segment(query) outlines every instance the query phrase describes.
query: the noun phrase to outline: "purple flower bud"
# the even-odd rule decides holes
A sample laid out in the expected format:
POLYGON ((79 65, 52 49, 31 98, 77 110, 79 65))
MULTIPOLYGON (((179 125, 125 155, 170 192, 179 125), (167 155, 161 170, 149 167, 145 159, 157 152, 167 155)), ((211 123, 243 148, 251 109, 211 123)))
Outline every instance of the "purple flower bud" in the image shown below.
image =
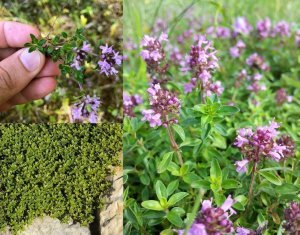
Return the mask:
POLYGON ((289 206, 290 207, 286 208, 284 212, 285 222, 283 226, 285 229, 285 234, 290 235, 295 235, 299 233, 300 215, 300 204, 296 202, 292 202, 289 206))

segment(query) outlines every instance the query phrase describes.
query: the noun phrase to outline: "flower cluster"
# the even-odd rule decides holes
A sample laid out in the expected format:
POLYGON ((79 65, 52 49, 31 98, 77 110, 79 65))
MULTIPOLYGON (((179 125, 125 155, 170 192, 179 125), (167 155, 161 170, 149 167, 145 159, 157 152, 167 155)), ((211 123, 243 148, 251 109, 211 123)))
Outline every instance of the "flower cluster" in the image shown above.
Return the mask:
POLYGON ((191 92, 196 86, 198 81, 200 81, 201 89, 203 97, 208 96, 214 93, 218 95, 221 95, 224 89, 219 81, 214 83, 211 79, 212 77, 211 72, 218 67, 218 59, 215 55, 216 51, 211 42, 205 39, 204 37, 200 36, 196 45, 192 45, 190 52, 186 59, 182 64, 182 68, 181 69, 184 73, 188 72, 192 72, 193 76, 189 83, 185 84, 184 87, 186 93, 191 92))
POLYGON ((179 113, 181 107, 180 102, 176 96, 168 90, 161 88, 160 84, 154 84, 147 90, 150 96, 150 101, 151 109, 143 110, 142 113, 144 116, 142 120, 149 122, 151 127, 160 126, 166 126, 170 124, 178 122, 177 117, 179 113))
POLYGON ((240 87, 245 79, 246 77, 247 79, 247 71, 244 69, 242 69, 237 76, 237 77, 235 81, 235 86, 236 88, 240 87))
POLYGON ((130 117, 134 117, 135 115, 133 111, 134 107, 142 103, 142 98, 138 95, 129 95, 128 93, 124 92, 123 93, 123 105, 124 115, 130 117))
POLYGON ((233 31, 235 36, 237 36, 239 34, 245 35, 249 35, 253 28, 247 20, 246 18, 242 17, 237 17, 234 22, 233 27, 233 31))
POLYGON ((254 53, 250 55, 246 60, 246 64, 252 68, 256 69, 260 69, 264 71, 267 71, 269 68, 267 64, 265 62, 264 58, 260 55, 256 53, 254 53))
POLYGON ((293 101, 293 97, 288 95, 285 89, 283 88, 281 88, 276 91, 276 95, 275 96, 277 105, 281 106, 282 105, 286 102, 288 102, 289 103, 293 101))
POLYGON ((165 60, 165 54, 164 50, 162 46, 162 42, 167 41, 168 41, 168 35, 164 33, 162 33, 158 39, 147 35, 145 35, 141 43, 142 48, 143 48, 140 54, 145 62, 147 63, 147 69, 150 71, 155 71, 159 73, 165 73, 168 67, 169 66, 165 65, 161 67, 161 63, 165 60))
POLYGON ((187 39, 192 38, 194 31, 191 29, 184 31, 182 34, 177 37, 177 41, 179 44, 183 44, 187 39))
MULTIPOLYGON (((216 208, 212 206, 212 200, 204 200, 202 203, 202 208, 193 224, 187 234, 190 235, 218 235, 222 234, 233 233, 234 229, 232 221, 230 220, 230 216, 236 213, 232 208, 232 205, 236 202, 229 195, 221 207, 216 208)), ((184 234, 184 230, 179 230, 178 233, 180 235, 184 234)))
POLYGON ((107 44, 104 46, 100 46, 101 52, 100 61, 99 59, 98 63, 100 70, 100 74, 104 74, 103 73, 107 76, 114 76, 118 74, 118 72, 116 68, 121 66, 122 62, 122 56, 118 54, 120 53, 113 50, 113 46, 109 47, 107 44))
POLYGON ((74 104, 73 105, 71 109, 72 122, 83 122, 87 120, 91 123, 97 123, 98 121, 98 110, 101 103, 99 98, 95 97, 91 97, 88 95, 87 95, 80 101, 74 104))
POLYGON ((298 234, 300 233, 300 204, 296 202, 292 202, 289 207, 285 209, 284 213, 285 221, 284 226, 285 230, 285 234, 289 235, 298 234))
POLYGON ((231 57, 236 58, 240 57, 241 53, 243 52, 246 47, 245 43, 241 40, 239 40, 236 44, 236 45, 230 48, 230 53, 231 57))
POLYGON ((226 39, 231 37, 231 33, 229 28, 220 26, 216 27, 210 26, 212 27, 208 27, 206 31, 206 34, 211 36, 213 37, 226 39))
POLYGON ((286 157, 294 155, 294 143, 290 138, 283 136, 280 138, 278 138, 278 132, 279 124, 273 121, 267 126, 263 126, 259 127, 254 131, 249 128, 243 128, 239 130, 234 145, 239 148, 242 153, 246 158, 241 161, 237 161, 235 164, 239 173, 247 172, 247 164, 252 161, 255 162, 259 162, 261 157, 265 157, 270 158, 276 161, 282 160, 285 156, 286 157))
POLYGON ((273 32, 273 36, 288 37, 290 36, 290 27, 288 23, 284 21, 281 21, 277 23, 274 27, 273 32))
POLYGON ((266 38, 270 36, 272 31, 271 26, 271 20, 269 18, 265 18, 265 19, 258 21, 256 26, 257 32, 260 38, 266 38))
POLYGON ((82 65, 87 58, 89 53, 91 53, 91 45, 85 41, 84 40, 82 47, 80 49, 76 48, 74 50, 76 53, 73 63, 72 62, 71 67, 77 69, 75 70, 80 70, 82 69, 82 65))
POLYGON ((256 93, 262 90, 266 90, 266 88, 265 84, 260 84, 259 82, 262 78, 263 77, 260 73, 256 73, 251 76, 248 76, 248 80, 252 83, 246 88, 249 90, 255 93, 256 93))

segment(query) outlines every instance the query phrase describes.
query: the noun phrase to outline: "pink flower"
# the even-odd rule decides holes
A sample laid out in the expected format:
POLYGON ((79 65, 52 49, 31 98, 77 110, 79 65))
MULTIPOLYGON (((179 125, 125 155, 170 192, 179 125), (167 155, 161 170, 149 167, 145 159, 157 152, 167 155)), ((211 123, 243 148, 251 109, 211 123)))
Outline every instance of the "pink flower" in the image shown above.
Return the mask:
POLYGON ((251 233, 252 232, 248 229, 242 227, 238 227, 236 231, 237 232, 236 235, 250 235, 251 233))
POLYGON ((238 173, 245 173, 247 172, 247 168, 249 161, 246 159, 240 161, 236 161, 235 166, 237 167, 236 170, 238 173))
POLYGON ((156 115, 152 109, 148 110, 143 110, 142 113, 144 116, 142 119, 142 121, 148 121, 150 123, 150 127, 160 126, 162 125, 161 116, 158 112, 156 115))
POLYGON ((233 25, 233 29, 235 34, 237 35, 238 34, 249 35, 253 28, 252 27, 249 23, 246 18, 242 17, 237 17, 233 25))
POLYGON ((266 38, 270 36, 271 32, 271 22, 269 18, 265 18, 265 19, 258 21, 256 27, 258 34, 261 38, 266 38))

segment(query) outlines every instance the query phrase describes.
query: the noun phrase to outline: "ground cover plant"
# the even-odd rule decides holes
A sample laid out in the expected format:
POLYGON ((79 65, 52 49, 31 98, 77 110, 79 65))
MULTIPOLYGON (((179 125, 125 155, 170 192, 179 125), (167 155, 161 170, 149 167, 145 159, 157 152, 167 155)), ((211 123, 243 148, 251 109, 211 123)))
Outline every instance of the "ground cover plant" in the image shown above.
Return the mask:
POLYGON ((87 125, 83 124, 71 124, 67 125, 59 124, 2 124, 0 128, 0 201, 1 210, 0 215, 0 231, 5 230, 9 227, 10 231, 14 234, 23 229, 25 225, 30 224, 35 218, 46 215, 59 219, 67 224, 71 219, 74 223, 78 222, 85 226, 93 222, 98 211, 103 205, 105 196, 109 195, 112 183, 109 178, 113 173, 115 166, 120 166, 119 158, 122 147, 122 129, 120 124, 87 125))
POLYGON ((122 121, 121 109, 122 101, 122 75, 121 71, 122 63, 122 26, 121 22, 122 10, 122 3, 118 0, 109 0, 101 1, 97 0, 81 1, 63 1, 51 0, 49 1, 1 1, 0 6, 0 19, 33 24, 42 32, 40 39, 31 34, 32 41, 24 45, 32 51, 38 50, 54 61, 59 61, 61 74, 57 79, 58 87, 54 92, 43 99, 24 105, 19 106, 7 112, 1 114, 1 122, 85 122, 96 123, 106 121, 122 121))
POLYGON ((123 109, 125 115, 124 126, 124 155, 125 199, 124 222, 125 234, 186 234, 190 235, 245 234, 299 234, 300 189, 299 162, 299 89, 300 63, 299 20, 293 10, 300 6, 297 1, 284 2, 248 1, 196 1, 151 1, 125 1, 124 18, 125 27, 130 24, 133 30, 125 32, 123 109))

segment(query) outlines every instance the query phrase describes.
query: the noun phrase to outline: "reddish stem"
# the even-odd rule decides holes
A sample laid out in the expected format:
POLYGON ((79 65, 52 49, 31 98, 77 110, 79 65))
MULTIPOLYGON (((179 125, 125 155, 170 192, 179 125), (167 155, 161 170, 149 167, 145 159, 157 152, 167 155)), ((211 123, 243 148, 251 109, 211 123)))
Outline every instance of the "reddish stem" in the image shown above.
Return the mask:
POLYGON ((182 156, 179 148, 175 140, 171 127, 170 127, 168 123, 167 126, 167 130, 168 134, 171 144, 171 146, 176 154, 178 159, 181 166, 184 164, 182 156))

